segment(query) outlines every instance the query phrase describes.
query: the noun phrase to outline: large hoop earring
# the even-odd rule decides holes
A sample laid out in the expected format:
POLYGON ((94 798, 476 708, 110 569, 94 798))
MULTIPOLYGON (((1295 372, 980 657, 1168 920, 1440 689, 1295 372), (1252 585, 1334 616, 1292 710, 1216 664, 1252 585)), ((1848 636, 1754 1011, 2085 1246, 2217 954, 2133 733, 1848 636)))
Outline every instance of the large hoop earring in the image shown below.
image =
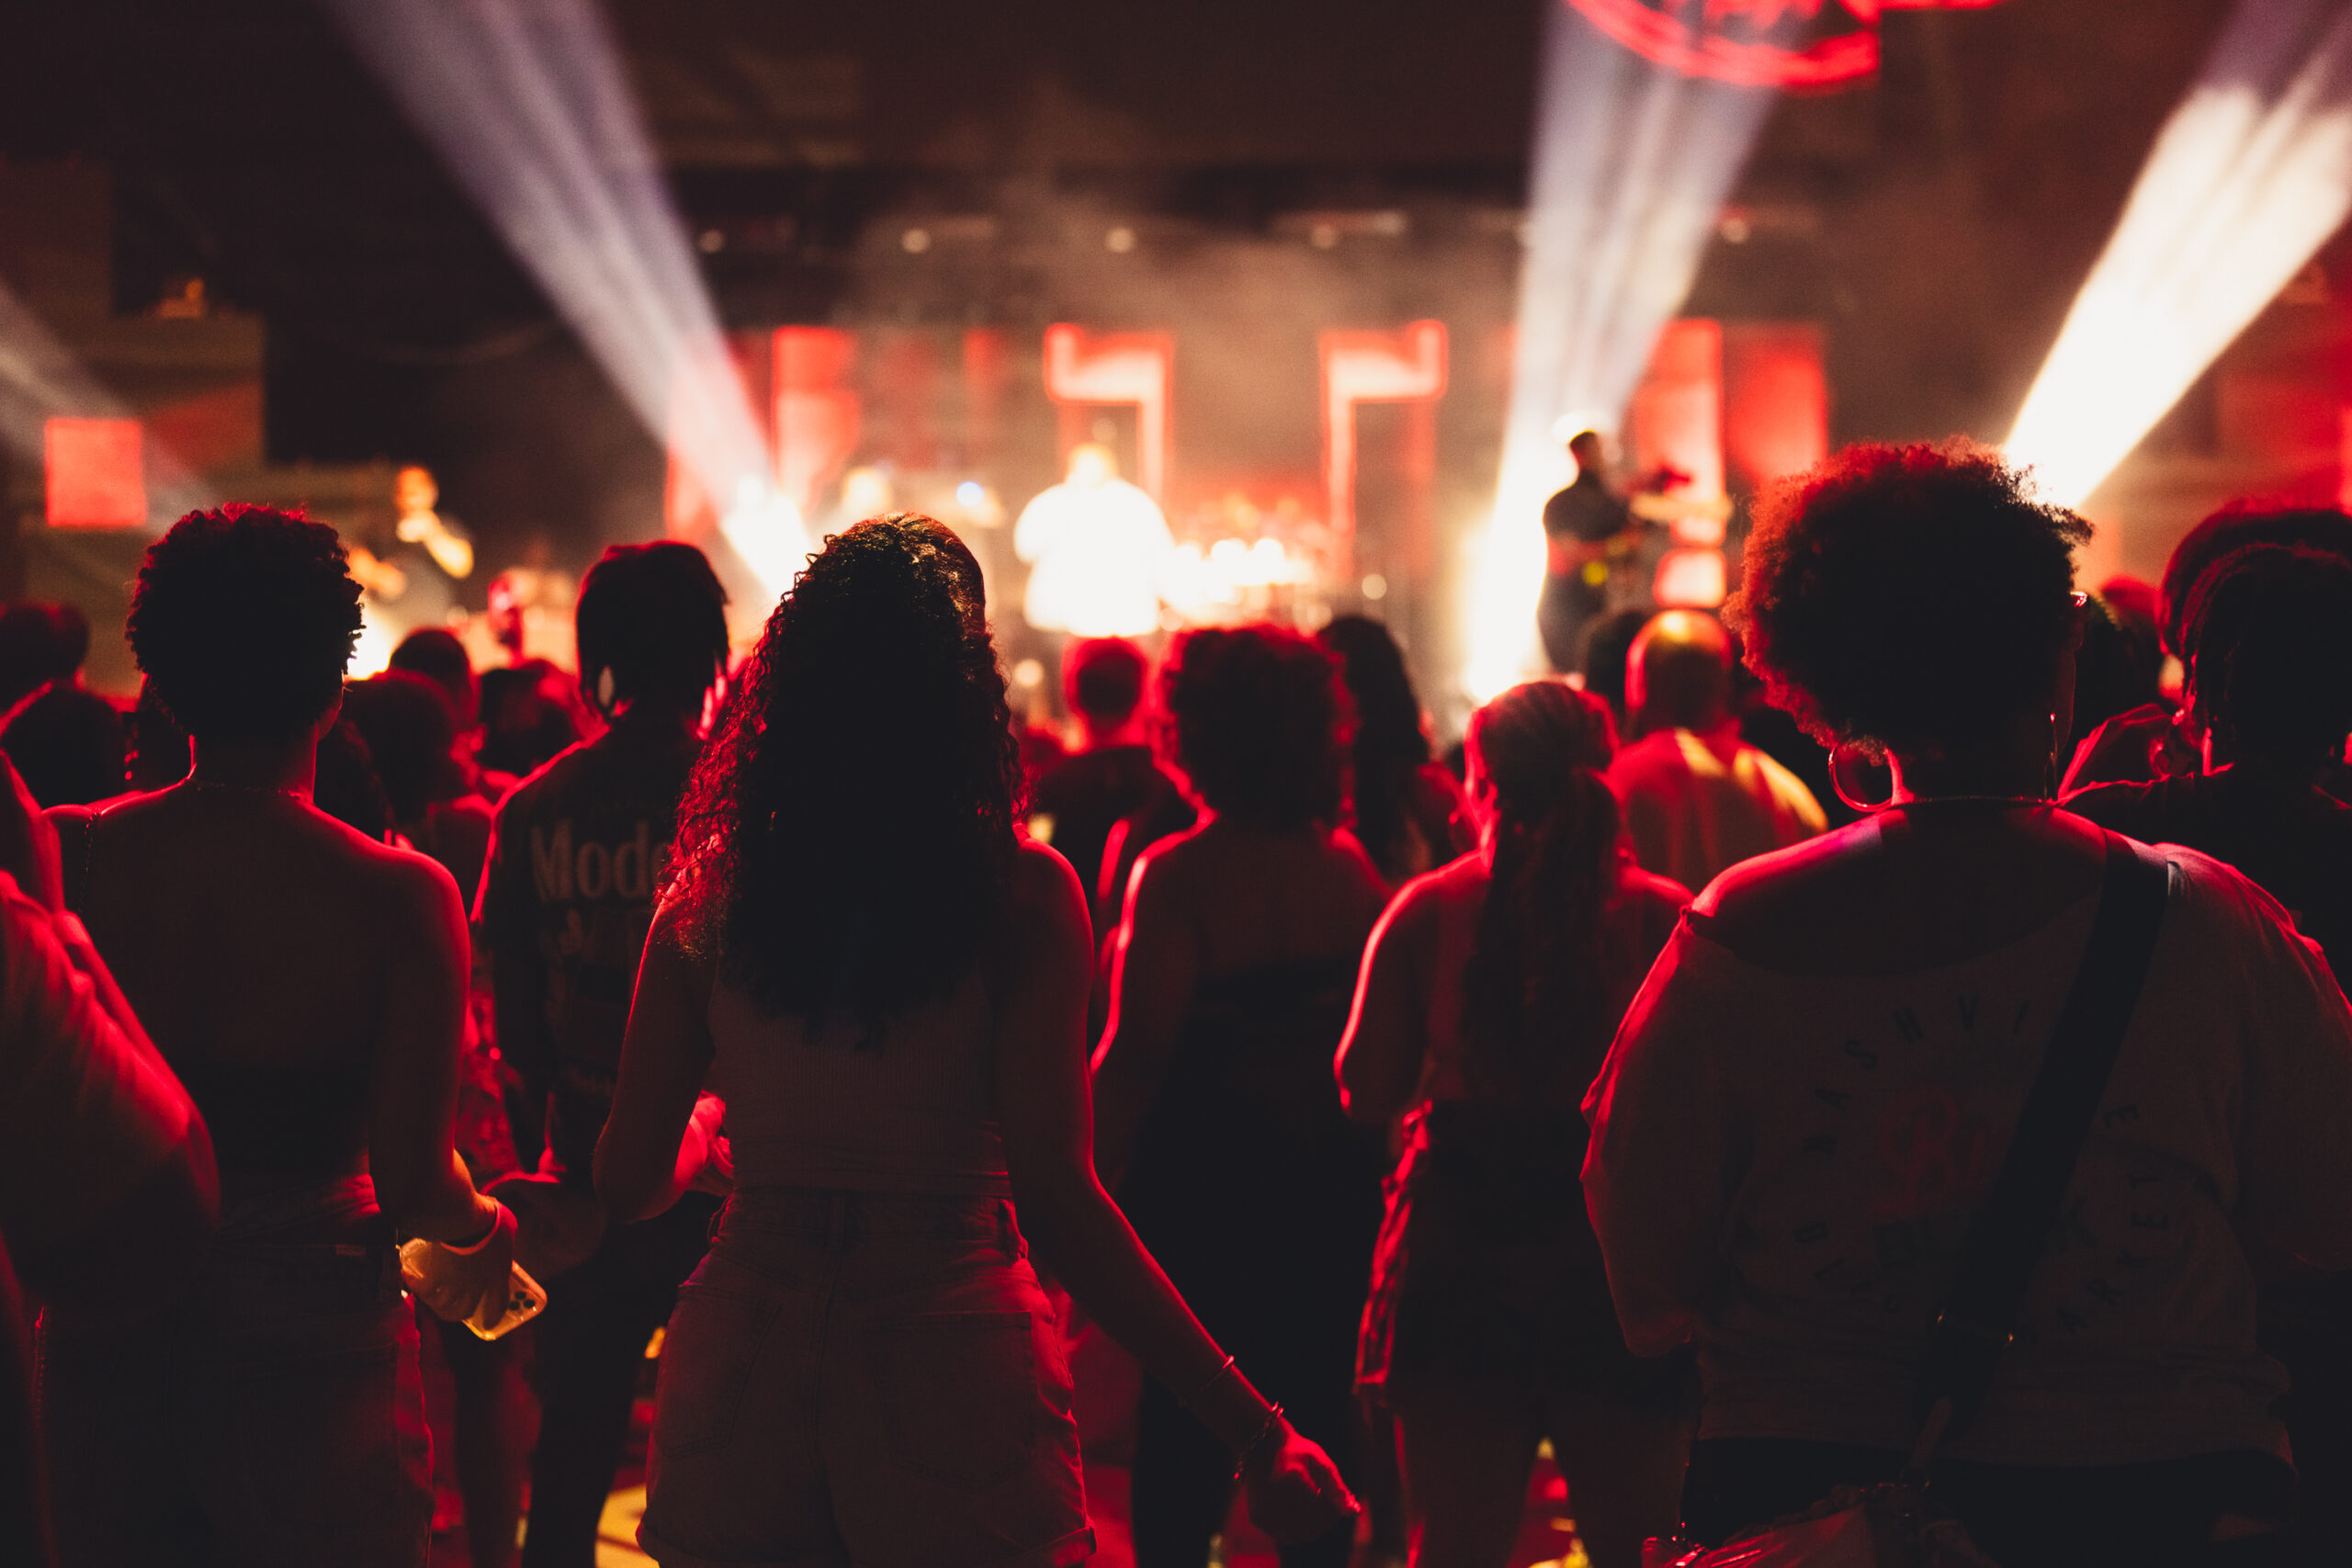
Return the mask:
POLYGON ((1886 808, 1893 799, 1893 781, 1883 759, 1872 756, 1858 743, 1841 740, 1831 750, 1828 760, 1828 773, 1833 790, 1841 803, 1859 814, 1869 815, 1886 808), (1875 800, 1864 799, 1862 792, 1873 786, 1868 781, 1884 774, 1884 794, 1875 800))

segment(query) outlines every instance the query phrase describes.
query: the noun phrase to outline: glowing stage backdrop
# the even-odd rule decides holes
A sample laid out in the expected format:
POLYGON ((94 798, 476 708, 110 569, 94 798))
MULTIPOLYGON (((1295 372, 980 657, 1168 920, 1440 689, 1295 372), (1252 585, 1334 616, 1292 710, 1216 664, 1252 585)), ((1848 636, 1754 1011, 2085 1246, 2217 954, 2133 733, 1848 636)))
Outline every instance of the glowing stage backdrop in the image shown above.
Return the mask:
POLYGON ((2162 130, 2107 248, 2084 286, 2007 438, 2010 457, 2031 465, 2047 500, 2079 506, 2352 212, 2352 9, 2338 0, 2243 0, 2196 83, 2162 130))

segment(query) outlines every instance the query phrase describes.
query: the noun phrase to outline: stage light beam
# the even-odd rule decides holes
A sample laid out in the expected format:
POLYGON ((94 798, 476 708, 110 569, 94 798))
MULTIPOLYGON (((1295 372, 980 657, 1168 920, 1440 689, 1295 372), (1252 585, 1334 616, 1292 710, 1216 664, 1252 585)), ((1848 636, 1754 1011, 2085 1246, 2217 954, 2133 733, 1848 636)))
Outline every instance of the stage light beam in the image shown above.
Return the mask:
POLYGON ((1580 427, 1617 428, 1661 330, 1681 307, 1721 209, 1774 97, 1770 89, 1694 78, 1643 60, 1556 3, 1547 8, 1511 394, 1494 512, 1476 548, 1468 617, 1471 649, 1463 683, 1480 702, 1539 669, 1533 618, 1546 568, 1539 513, 1545 497, 1575 476, 1564 442, 1580 427))
POLYGON ((735 500, 723 529, 730 538, 758 536, 759 571, 770 591, 781 592, 807 548, 795 509, 773 502, 775 478, 767 442, 725 344, 687 233, 672 200, 605 23, 592 0, 322 0, 366 61, 580 335, 648 430, 676 451, 707 495, 735 500))
POLYGON ((2042 497, 2060 505, 2079 506, 2352 213, 2352 10, 2337 0, 2244 0, 2213 47, 2199 78, 2160 132, 2114 232, 2077 298, 2018 414, 2006 446, 2011 460, 2032 467, 2042 497))

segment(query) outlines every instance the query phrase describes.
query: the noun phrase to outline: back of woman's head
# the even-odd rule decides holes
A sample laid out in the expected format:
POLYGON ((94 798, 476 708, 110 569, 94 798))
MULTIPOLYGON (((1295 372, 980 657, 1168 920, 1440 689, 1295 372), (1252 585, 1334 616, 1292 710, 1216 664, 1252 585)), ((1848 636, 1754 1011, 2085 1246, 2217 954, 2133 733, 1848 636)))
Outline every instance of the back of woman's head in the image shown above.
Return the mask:
POLYGON ((596 706, 608 713, 620 703, 645 703, 666 708, 699 710, 704 694, 725 668, 729 649, 724 592, 704 552, 678 541, 609 547, 583 579, 576 604, 575 620, 581 686, 596 706))
POLYGON ((1020 764, 1004 688, 989 637, 978 563, 950 530, 925 516, 897 515, 863 522, 831 538, 775 609, 697 765, 682 807, 673 874, 690 941, 721 957, 725 972, 769 1010, 819 1020, 847 1012, 871 1032, 894 1012, 948 994, 970 970, 1003 904, 1012 862, 1020 764))
POLYGON ((1473 716, 1464 739, 1472 789, 1492 813, 1493 866, 1465 976, 1464 1022, 1472 1087, 1484 1096, 1544 1095, 1564 1069, 1593 1066, 1613 1020, 1607 1018, 1611 959, 1603 914, 1615 893, 1622 857, 1620 813, 1603 773, 1617 750, 1612 718, 1603 700, 1555 681, 1522 683, 1493 700, 1473 716))
POLYGON ((2294 763, 2317 763, 2340 755, 2352 727, 2352 562, 2334 552, 2281 544, 2256 544, 2225 557, 2199 577, 2182 621, 2189 696, 2207 726, 2233 757, 2294 763))
POLYGON ((406 826, 423 819, 432 803, 434 787, 452 751, 456 728, 447 694, 429 678, 407 671, 392 671, 346 687, 344 714, 362 737, 396 822, 406 826))
POLYGON ((1283 832, 1315 824, 1337 827, 1346 807, 1352 710, 1334 657, 1314 639, 1286 627, 1262 624, 1232 628, 1202 628, 1182 633, 1174 640, 1159 676, 1161 745, 1203 802, 1220 816, 1283 832))
POLYGON ((2018 715, 2049 699, 2061 652, 2076 634, 2071 552, 2090 538, 2089 525, 2071 513, 2030 499, 2024 476, 1994 454, 1961 446, 1855 446, 1765 495, 1746 549, 1743 583, 1729 617, 1745 638, 1747 663, 1765 682, 1770 699, 1826 745, 1851 739, 1908 756, 1991 740, 2018 715))
POLYGON ((334 529, 294 514, 255 506, 234 504, 186 515, 148 550, 136 580, 127 627, 130 648, 154 694, 198 742, 264 743, 288 741, 313 725, 335 702, 360 626, 360 588, 346 570, 344 550, 334 529))

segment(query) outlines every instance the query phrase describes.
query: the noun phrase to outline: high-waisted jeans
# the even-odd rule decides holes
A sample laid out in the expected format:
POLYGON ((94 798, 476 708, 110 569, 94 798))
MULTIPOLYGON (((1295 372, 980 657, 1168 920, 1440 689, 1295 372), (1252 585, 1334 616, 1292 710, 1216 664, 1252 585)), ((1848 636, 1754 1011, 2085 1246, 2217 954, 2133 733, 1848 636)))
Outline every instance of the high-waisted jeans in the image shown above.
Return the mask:
POLYGON ((320 1182, 230 1207, 203 1280, 159 1321, 99 1326, 51 1310, 41 1322, 41 1408, 51 1464, 60 1558, 65 1568, 164 1568, 234 1563, 241 1568, 423 1568, 430 1527, 429 1457, 413 1313, 403 1294, 389 1231, 367 1245, 287 1242, 285 1233, 317 1234, 322 1224, 365 1220, 375 1213, 372 1184, 364 1176, 320 1182))
POLYGON ((1008 1200, 768 1188, 740 1192, 728 1203, 713 1249, 683 1289, 664 1342, 641 1545, 667 1568, 762 1563, 870 1568, 1067 1568, 1091 1554, 1069 1379, 1051 1308, 1033 1272, 1008 1200))

